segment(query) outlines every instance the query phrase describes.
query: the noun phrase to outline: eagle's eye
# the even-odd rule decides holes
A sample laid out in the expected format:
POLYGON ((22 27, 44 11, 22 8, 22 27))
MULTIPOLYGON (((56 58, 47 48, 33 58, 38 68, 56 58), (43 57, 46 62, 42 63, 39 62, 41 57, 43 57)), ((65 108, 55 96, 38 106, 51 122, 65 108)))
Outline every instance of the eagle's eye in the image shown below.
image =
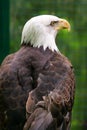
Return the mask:
POLYGON ((57 23, 59 22, 57 21, 51 21, 50 25, 53 26, 57 23))

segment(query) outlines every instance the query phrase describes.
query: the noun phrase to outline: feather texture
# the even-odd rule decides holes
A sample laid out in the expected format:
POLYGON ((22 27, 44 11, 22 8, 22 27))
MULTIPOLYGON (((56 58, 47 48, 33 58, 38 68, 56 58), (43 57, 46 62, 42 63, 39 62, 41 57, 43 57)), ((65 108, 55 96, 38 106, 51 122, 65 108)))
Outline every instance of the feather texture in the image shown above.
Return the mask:
POLYGON ((65 130, 69 130, 69 126, 71 117, 71 113, 74 99, 75 83, 74 79, 73 68, 70 62, 61 54, 59 54, 48 49, 44 51, 42 47, 38 48, 33 48, 25 45, 25 46, 20 47, 22 48, 17 52, 13 54, 8 56, 3 62, 0 68, 0 129, 5 130, 21 130, 23 127, 25 120, 26 122, 25 126, 26 130, 48 130, 48 129, 52 130, 56 130, 58 128, 62 128, 58 130, 64 130, 62 127, 66 126, 65 130), (25 116, 27 111, 27 121, 25 116), (25 107, 26 105, 26 109, 25 111, 25 107), (42 125, 39 124, 44 124, 42 125))

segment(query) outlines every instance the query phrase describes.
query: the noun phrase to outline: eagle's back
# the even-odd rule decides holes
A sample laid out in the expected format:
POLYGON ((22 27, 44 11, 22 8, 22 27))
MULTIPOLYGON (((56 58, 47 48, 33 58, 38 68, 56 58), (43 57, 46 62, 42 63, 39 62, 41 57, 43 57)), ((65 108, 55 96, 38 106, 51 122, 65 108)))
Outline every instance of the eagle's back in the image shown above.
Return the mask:
MULTIPOLYGON (((29 92, 33 91, 32 92, 31 96, 35 101, 34 105, 38 103, 39 101, 43 100, 43 96, 47 96, 50 92, 51 91, 53 91, 57 93, 61 93, 61 89, 63 94, 60 96, 64 96, 67 100, 65 101, 66 105, 67 111, 71 111, 73 103, 74 91, 74 78, 72 66, 68 59, 66 58, 62 55, 47 49, 44 52, 43 48, 35 48, 24 46, 19 50, 19 51, 7 57, 2 64, 0 70, 0 100, 1 103, 0 108, 0 120, 1 124, 0 125, 2 130, 4 130, 4 124, 6 124, 9 130, 14 129, 18 130, 22 128, 25 120, 25 107, 29 92), (67 99, 70 94, 70 100, 67 99)), ((27 113, 28 112, 32 111, 35 109, 32 107, 32 102, 30 105, 29 102, 27 107, 28 109, 27 113)))

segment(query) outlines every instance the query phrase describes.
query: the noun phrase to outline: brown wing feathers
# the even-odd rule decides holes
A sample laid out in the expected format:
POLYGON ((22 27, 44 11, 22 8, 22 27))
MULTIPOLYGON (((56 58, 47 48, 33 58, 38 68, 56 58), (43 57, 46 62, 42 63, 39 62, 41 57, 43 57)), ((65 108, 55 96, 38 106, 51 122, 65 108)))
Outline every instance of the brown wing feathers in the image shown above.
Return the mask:
POLYGON ((0 129, 4 130, 4 124, 1 120, 1 119, 5 120, 7 130, 21 130, 23 127, 25 120, 25 107, 26 105, 27 119, 24 128, 24 130, 56 130, 56 128, 60 128, 58 129, 61 130, 65 127, 66 129, 64 130, 70 130, 68 129, 69 125, 71 116, 71 112, 73 104, 74 94, 74 78, 73 69, 69 61, 62 55, 55 53, 57 52, 51 52, 48 48, 45 52, 42 48, 35 48, 23 46, 18 52, 6 58, 3 63, 0 70, 0 97, 4 100, 0 103, 3 108, 1 113, 0 116, 1 126, 0 124, 0 129), (4 117, 2 113, 6 113, 4 115, 4 117), (68 119, 68 123, 64 123, 67 121, 68 119))
MULTIPOLYGON (((50 130, 52 129, 53 130, 53 125, 55 121, 56 123, 54 130, 56 130, 57 126, 60 130, 66 129, 65 130, 70 128, 67 127, 70 127, 71 113, 73 104, 74 96, 74 76, 72 66, 70 63, 64 56, 60 55, 56 55, 54 54, 44 67, 44 69, 40 75, 39 73, 38 79, 38 83, 37 88, 34 89, 29 95, 29 97, 27 101, 26 108, 27 113, 31 113, 31 116, 27 118, 29 122, 29 119, 32 115, 33 111, 34 112, 36 116, 36 110, 35 107, 38 106, 38 108, 37 110, 41 108, 43 113, 47 112, 46 116, 44 119, 44 116, 40 117, 40 121, 41 119, 44 125, 44 130, 46 129, 46 130, 50 128, 50 130), (51 112, 52 116, 53 116, 51 122, 48 123, 48 125, 46 124, 45 119, 49 113, 51 112), (54 118, 56 118, 57 121, 56 122, 54 118)), ((34 121, 34 127, 33 125, 32 121, 31 124, 28 129, 30 128, 30 130, 40 130, 41 127, 41 130, 42 130, 42 123, 39 129, 38 127, 37 129, 33 128, 36 126, 37 126, 37 122, 38 122, 35 117, 34 121)), ((38 116, 42 115, 39 113, 41 115, 37 115, 38 116)), ((28 124, 27 122, 26 125, 28 124)), ((51 117, 50 118, 51 120, 51 117)))

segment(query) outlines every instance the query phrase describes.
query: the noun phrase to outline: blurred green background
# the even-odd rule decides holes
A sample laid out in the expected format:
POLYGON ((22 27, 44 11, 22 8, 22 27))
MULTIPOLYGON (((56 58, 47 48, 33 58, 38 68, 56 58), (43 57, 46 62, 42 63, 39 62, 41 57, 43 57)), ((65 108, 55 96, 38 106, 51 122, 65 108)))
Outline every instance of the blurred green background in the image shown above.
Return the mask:
POLYGON ((62 18, 66 18, 71 24, 71 32, 69 33, 66 31, 61 31, 58 35, 56 41, 59 48, 61 52, 69 58, 73 65, 75 70, 76 82, 76 93, 74 106, 73 110, 72 121, 72 129, 70 130, 87 130, 87 56, 86 58, 87 52, 87 4, 87 0, 43 0, 45 1, 39 0, 1 0, 0 3, 0 52, 0 61, 8 54, 16 51, 20 48, 21 36, 22 29, 26 21, 32 17, 37 15, 46 14, 52 14, 62 18))

